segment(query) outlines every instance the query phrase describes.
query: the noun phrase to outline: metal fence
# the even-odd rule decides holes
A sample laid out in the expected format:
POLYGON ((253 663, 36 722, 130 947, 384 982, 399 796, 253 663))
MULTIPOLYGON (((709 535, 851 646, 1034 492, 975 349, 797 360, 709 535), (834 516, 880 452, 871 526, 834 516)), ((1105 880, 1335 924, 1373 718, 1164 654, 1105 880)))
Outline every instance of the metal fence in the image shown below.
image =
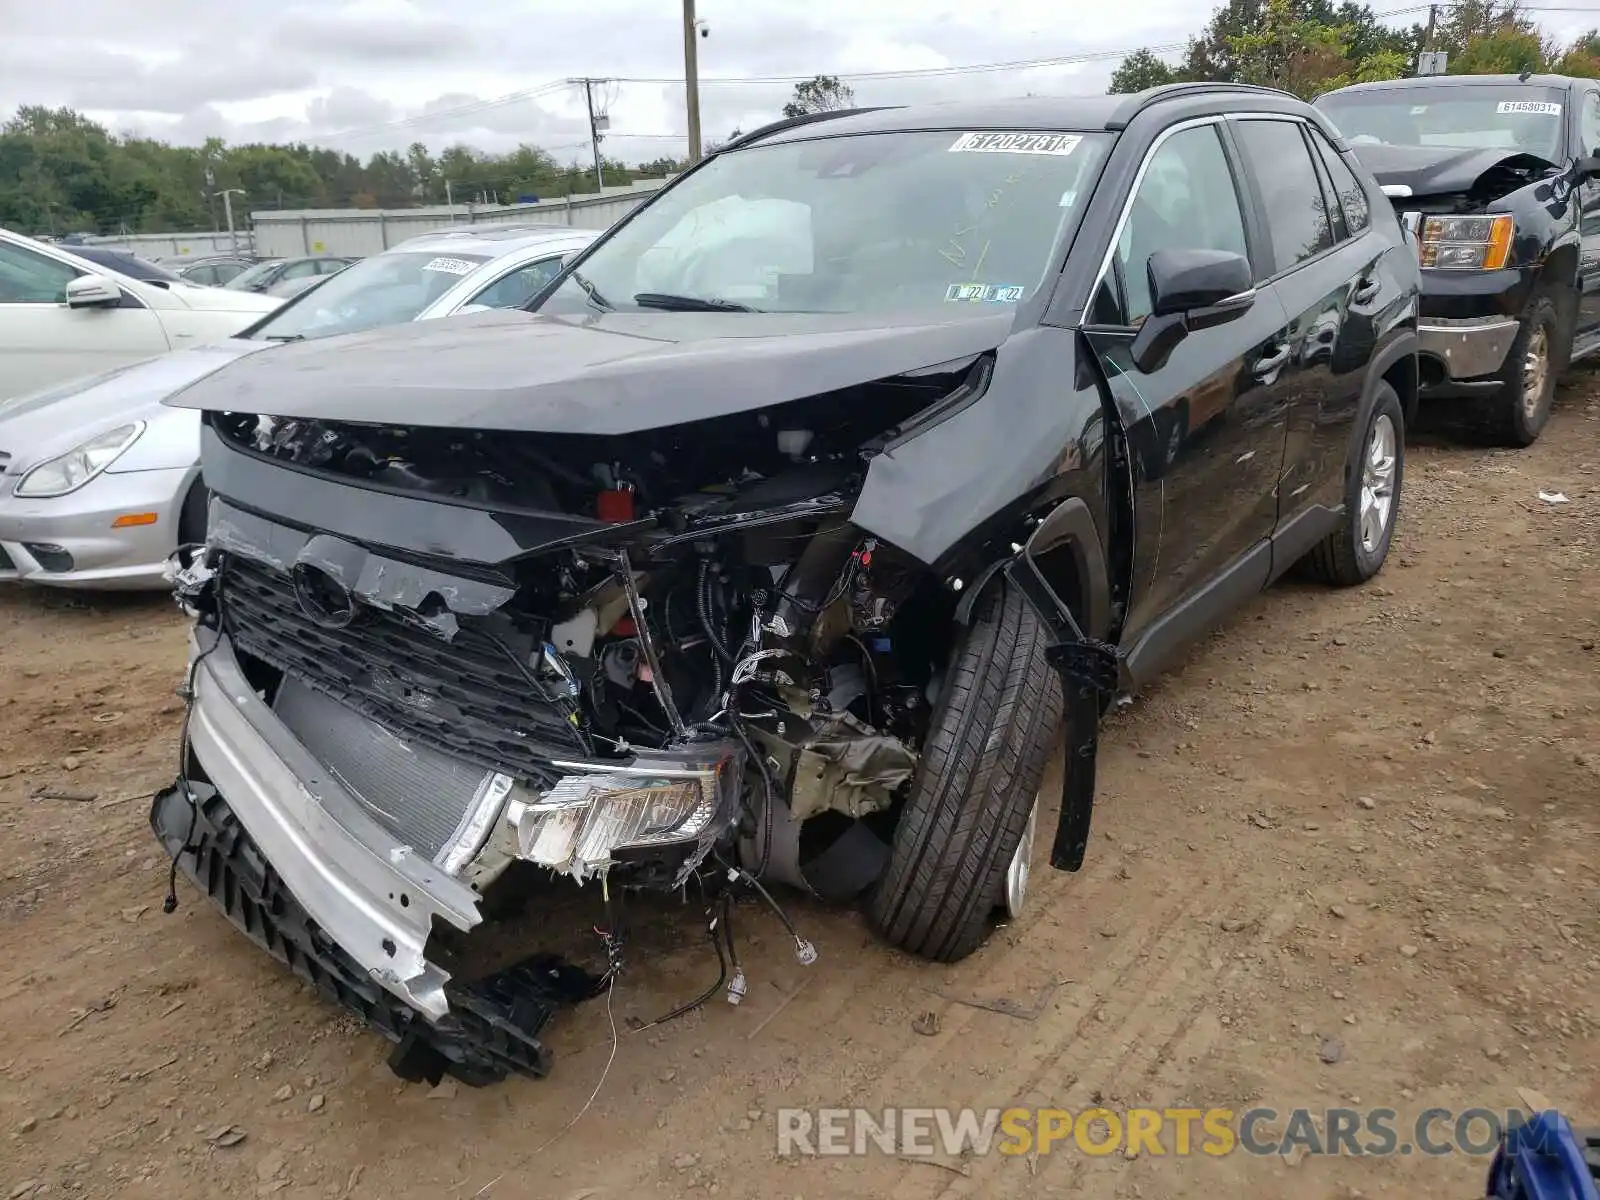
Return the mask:
POLYGON ((581 228, 605 229, 666 183, 664 179, 640 180, 625 187, 607 188, 603 194, 571 197, 507 206, 439 206, 404 209, 340 209, 252 212, 256 253, 282 257, 318 254, 362 256, 376 254, 408 238, 453 225, 477 223, 553 222, 581 228))
MULTIPOLYGON (((208 232, 89 236, 82 238, 82 244, 125 250, 146 259, 174 257, 197 257, 203 255, 232 252, 235 248, 234 237, 226 232, 208 232)), ((237 233, 237 250, 247 253, 251 251, 252 239, 247 229, 237 233)), ((63 246, 70 251, 71 245, 63 246)))

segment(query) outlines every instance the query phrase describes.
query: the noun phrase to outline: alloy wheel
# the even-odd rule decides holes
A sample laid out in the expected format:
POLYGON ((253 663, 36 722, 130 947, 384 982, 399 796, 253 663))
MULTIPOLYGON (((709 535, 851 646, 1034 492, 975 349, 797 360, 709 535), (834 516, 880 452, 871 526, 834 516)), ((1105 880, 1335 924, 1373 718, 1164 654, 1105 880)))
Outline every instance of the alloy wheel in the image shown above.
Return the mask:
POLYGON ((1394 507, 1394 491, 1398 465, 1398 438, 1394 422, 1388 414, 1381 412, 1373 422, 1364 457, 1360 501, 1360 537, 1363 550, 1370 554, 1378 550, 1389 527, 1394 507))
POLYGON ((1026 902, 1033 848, 1038 820, 1039 803, 1036 797, 1031 807, 1026 825, 1006 874, 1006 907, 1009 917, 1016 920, 1021 914, 1026 902))

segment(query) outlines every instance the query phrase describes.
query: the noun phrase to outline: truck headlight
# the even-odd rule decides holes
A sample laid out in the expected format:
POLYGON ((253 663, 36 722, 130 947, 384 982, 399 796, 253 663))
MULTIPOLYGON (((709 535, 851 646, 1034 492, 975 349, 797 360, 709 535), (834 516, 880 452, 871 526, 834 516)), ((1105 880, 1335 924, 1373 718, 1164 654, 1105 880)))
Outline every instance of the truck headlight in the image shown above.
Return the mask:
POLYGON ((142 421, 118 427, 88 440, 62 455, 42 463, 30 470, 16 486, 15 494, 20 497, 42 498, 63 496, 77 490, 104 471, 140 438, 145 426, 142 421))
POLYGON ((1420 262, 1423 267, 1450 269, 1493 270, 1504 267, 1509 258, 1514 226, 1513 218, 1508 215, 1489 216, 1427 216, 1422 223, 1420 246, 1420 262))

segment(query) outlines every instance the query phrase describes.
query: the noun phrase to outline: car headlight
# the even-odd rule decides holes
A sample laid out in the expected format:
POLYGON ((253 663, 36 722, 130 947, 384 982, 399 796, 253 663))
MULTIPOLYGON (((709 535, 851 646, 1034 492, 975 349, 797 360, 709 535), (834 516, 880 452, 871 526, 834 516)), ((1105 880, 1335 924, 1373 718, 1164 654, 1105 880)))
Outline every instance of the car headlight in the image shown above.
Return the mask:
POLYGON ((15 494, 20 497, 48 498, 66 495, 80 488, 105 470, 121 455, 134 444, 144 431, 144 422, 138 422, 121 426, 87 440, 68 452, 38 465, 28 472, 16 486, 15 494))
POLYGON ((1420 260, 1423 267, 1454 269, 1493 270, 1503 268, 1509 259, 1514 223, 1510 215, 1490 216, 1428 216, 1423 221, 1420 244, 1420 260))

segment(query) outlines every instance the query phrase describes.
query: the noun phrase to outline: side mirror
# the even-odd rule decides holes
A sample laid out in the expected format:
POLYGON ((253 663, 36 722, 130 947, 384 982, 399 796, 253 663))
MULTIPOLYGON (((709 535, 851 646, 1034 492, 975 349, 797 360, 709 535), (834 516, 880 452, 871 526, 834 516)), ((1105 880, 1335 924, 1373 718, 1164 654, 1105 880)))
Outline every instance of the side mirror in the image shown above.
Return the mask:
POLYGON ((86 274, 69 281, 65 291, 66 302, 69 308, 109 307, 121 304, 122 292, 118 285, 108 277, 96 274, 86 274))
POLYGON ((1153 311, 1142 324, 1131 348, 1133 363, 1146 374, 1160 369, 1189 333, 1230 322, 1247 312, 1254 305, 1255 295, 1251 266, 1245 256, 1228 251, 1166 248, 1151 254, 1146 265, 1153 311))
POLYGON ((1593 155, 1580 159, 1577 164, 1577 169, 1580 180, 1585 181, 1600 178, 1600 155, 1593 155))

